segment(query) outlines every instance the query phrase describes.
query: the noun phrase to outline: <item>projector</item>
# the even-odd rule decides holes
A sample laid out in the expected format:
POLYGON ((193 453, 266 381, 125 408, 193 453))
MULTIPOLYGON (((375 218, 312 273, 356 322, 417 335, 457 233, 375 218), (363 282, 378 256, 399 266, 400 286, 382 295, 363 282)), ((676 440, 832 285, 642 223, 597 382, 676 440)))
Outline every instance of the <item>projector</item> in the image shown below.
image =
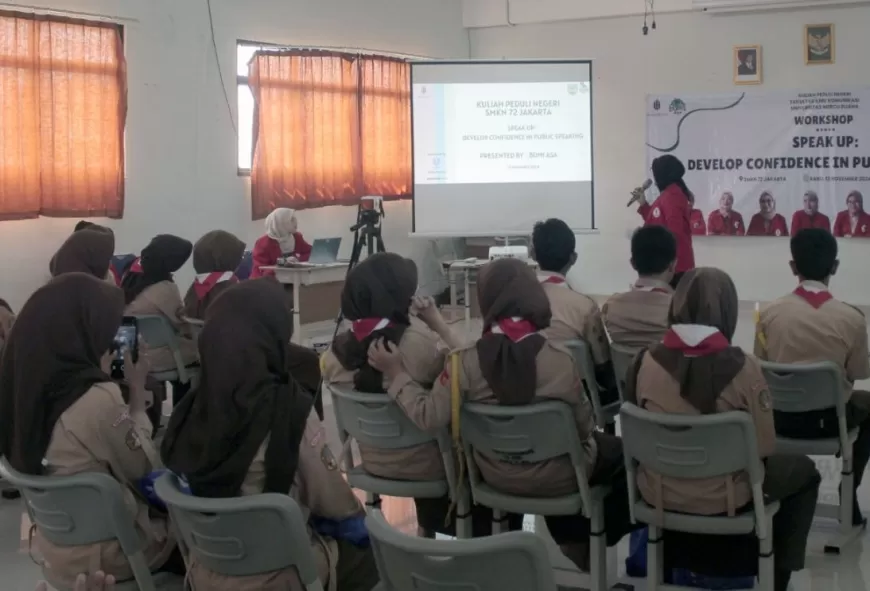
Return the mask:
POLYGON ((515 245, 517 246, 494 246, 489 248, 489 260, 491 261, 504 258, 514 258, 526 261, 529 259, 529 250, 527 246, 515 245))

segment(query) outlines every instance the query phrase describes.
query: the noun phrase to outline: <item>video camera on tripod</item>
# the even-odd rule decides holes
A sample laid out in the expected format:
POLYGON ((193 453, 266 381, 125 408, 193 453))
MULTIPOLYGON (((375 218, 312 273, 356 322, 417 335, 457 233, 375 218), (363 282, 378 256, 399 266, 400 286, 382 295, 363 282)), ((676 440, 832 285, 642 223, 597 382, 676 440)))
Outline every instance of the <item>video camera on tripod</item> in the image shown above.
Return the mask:
POLYGON ((363 245, 366 247, 366 253, 368 257, 377 252, 386 252, 381 232, 381 222, 385 215, 383 204, 383 198, 379 196, 367 196, 362 198, 358 207, 356 224, 350 227, 350 231, 354 233, 354 245, 349 265, 349 271, 358 263, 362 254, 363 245))

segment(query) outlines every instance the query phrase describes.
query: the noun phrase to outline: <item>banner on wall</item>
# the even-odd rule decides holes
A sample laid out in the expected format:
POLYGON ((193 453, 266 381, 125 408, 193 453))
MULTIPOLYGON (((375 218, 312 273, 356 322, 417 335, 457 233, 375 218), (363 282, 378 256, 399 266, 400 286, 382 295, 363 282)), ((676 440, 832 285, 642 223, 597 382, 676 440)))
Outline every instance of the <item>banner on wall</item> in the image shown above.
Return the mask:
POLYGON ((691 219, 695 235, 760 236, 789 236, 806 227, 826 228, 839 237, 870 237, 870 214, 865 209, 864 197, 870 198, 870 89, 807 92, 789 91, 692 96, 688 95, 660 95, 647 97, 647 163, 666 153, 676 155, 686 166, 685 182, 696 197, 691 219))

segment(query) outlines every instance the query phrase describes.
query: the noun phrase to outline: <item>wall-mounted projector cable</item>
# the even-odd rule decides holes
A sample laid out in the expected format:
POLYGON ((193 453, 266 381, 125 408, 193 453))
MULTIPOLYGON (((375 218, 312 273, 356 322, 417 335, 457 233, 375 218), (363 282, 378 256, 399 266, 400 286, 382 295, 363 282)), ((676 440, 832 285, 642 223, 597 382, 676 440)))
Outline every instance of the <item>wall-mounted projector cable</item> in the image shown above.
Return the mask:
POLYGON ((654 0, 644 0, 644 4, 645 8, 644 13, 644 23, 642 29, 643 35, 648 35, 650 28, 655 31, 657 27, 656 22, 654 0), (650 15, 652 20, 651 27, 647 25, 650 15))

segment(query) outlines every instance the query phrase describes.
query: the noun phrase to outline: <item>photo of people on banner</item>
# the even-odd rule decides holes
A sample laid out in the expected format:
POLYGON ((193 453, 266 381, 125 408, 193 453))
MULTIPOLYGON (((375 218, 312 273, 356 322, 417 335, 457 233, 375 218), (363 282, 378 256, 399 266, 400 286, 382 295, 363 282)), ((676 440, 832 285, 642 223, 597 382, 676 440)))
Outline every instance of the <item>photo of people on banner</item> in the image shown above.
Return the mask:
POLYGON ((870 89, 836 91, 740 93, 698 96, 649 96, 647 103, 647 162, 667 153, 678 157, 686 166, 685 182, 694 195, 690 220, 693 235, 788 237, 805 228, 824 228, 838 237, 870 238, 870 214, 865 210, 864 195, 870 196, 870 89))

